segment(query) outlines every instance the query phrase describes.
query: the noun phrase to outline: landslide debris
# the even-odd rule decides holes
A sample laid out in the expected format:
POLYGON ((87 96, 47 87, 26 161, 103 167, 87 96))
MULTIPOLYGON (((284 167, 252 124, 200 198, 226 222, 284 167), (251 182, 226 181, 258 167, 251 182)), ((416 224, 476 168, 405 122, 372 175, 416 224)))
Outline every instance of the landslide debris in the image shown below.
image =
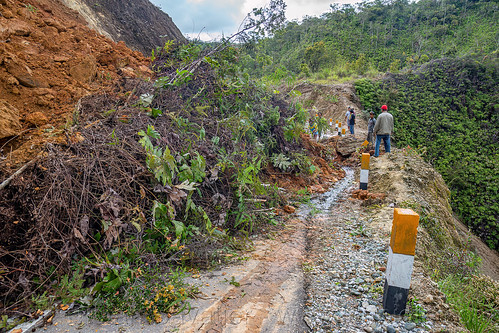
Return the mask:
MULTIPOLYGON (((33 293, 49 292, 61 275, 71 273, 71 263, 86 255, 92 257, 92 265, 85 266, 85 286, 93 286, 112 270, 121 270, 130 246, 134 249, 134 260, 129 264, 136 267, 185 262, 202 267, 220 259, 218 251, 230 236, 237 233, 250 234, 274 217, 274 206, 285 203, 276 185, 264 186, 260 177, 274 180, 285 174, 301 174, 306 185, 316 185, 320 182, 335 182, 342 173, 329 165, 334 157, 333 152, 325 152, 315 161, 306 155, 303 141, 292 131, 285 133, 285 128, 303 126, 306 112, 297 105, 291 106, 279 97, 271 94, 250 80, 241 78, 236 66, 237 52, 230 47, 218 55, 191 45, 171 45, 157 57, 154 65, 160 77, 154 82, 124 77, 101 93, 80 97, 65 134, 65 139, 45 146, 43 154, 7 187, 0 192, 0 217, 5 223, 0 226, 0 295, 4 301, 4 311, 8 312, 30 300, 33 293), (286 172, 269 165, 269 157, 278 154, 293 156, 293 168, 286 172), (114 257, 112 264, 102 258, 114 257)), ((50 122, 58 119, 46 112, 50 122)), ((9 174, 1 172, 2 180, 9 174)))
POLYGON ((186 42, 185 38, 172 20, 170 16, 147 0, 104 0, 97 3, 93 0, 62 0, 67 6, 77 11, 87 22, 89 27, 108 37, 117 42, 124 41, 130 48, 140 51, 147 56, 157 47, 163 47, 166 41, 173 40, 180 42, 186 42))
POLYGON ((83 97, 94 92, 107 90, 119 79, 125 77, 150 77, 149 60, 143 57, 139 52, 130 50, 123 42, 116 43, 88 28, 84 20, 73 11, 54 0, 35 0, 31 1, 3 0, 0 4, 0 111, 1 116, 0 129, 0 154, 2 160, 1 169, 8 169, 33 158, 44 143, 65 141, 62 132, 68 116, 72 114, 78 101, 83 97))
POLYGON ((326 85, 313 84, 306 82, 301 82, 292 88, 302 93, 298 100, 306 107, 320 112, 328 121, 331 117, 334 122, 339 121, 344 123, 345 113, 350 106, 354 107, 357 114, 356 123, 357 129, 367 127, 367 123, 359 111, 363 109, 360 101, 355 92, 355 87, 350 83, 326 85))

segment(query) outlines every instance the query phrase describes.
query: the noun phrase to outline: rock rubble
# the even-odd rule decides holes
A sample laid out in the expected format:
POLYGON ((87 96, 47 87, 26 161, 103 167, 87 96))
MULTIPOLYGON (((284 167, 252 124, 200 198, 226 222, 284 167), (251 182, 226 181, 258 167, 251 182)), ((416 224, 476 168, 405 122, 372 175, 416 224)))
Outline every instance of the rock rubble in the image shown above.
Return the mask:
POLYGON ((315 231, 310 234, 312 255, 308 264, 307 281, 308 279, 307 298, 305 306, 305 321, 312 332, 373 332, 377 333, 386 332, 392 333, 417 332, 431 332, 434 325, 430 319, 418 324, 411 322, 407 316, 393 316, 383 312, 382 302, 384 278, 388 249, 388 242, 373 236, 367 225, 369 221, 365 213, 357 206, 349 200, 345 200, 340 204, 334 204, 331 210, 312 217, 315 231))

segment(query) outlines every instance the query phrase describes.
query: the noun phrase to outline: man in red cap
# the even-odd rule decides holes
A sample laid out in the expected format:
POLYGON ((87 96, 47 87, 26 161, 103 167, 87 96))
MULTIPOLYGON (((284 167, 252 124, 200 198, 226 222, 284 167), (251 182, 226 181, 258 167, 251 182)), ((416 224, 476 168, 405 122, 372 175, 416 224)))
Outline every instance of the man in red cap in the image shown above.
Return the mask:
POLYGON ((374 157, 379 157, 379 151, 381 140, 383 140, 386 153, 390 153, 391 144, 390 143, 390 136, 393 132, 394 126, 393 116, 387 112, 387 106, 383 105, 381 108, 382 112, 378 117, 373 131, 376 136, 375 152, 374 157))

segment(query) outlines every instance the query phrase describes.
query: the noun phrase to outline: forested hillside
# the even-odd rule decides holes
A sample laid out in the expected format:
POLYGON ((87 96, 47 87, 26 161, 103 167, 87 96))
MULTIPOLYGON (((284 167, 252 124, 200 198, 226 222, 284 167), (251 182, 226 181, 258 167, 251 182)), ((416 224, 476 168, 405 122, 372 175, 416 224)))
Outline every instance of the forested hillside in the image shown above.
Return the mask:
POLYGON ((311 17, 304 19, 302 23, 290 22, 271 38, 264 39, 248 47, 245 59, 247 67, 262 75, 271 73, 282 66, 294 74, 336 70, 340 78, 351 74, 363 74, 369 71, 394 72, 404 67, 427 62, 432 59, 444 57, 455 57, 473 54, 488 54, 498 48, 498 2, 494 1, 449 0, 445 1, 425 0, 410 2, 406 0, 384 1, 363 1, 358 7, 331 5, 331 10, 320 17, 311 17))

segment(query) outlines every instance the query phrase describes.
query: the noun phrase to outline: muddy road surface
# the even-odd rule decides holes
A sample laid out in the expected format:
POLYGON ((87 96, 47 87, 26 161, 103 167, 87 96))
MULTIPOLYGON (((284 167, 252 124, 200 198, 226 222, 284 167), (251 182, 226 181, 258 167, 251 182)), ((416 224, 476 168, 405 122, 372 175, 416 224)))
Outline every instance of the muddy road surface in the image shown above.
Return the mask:
POLYGON ((115 316, 111 321, 104 323, 89 319, 83 314, 67 316, 59 312, 52 321, 53 325, 41 329, 46 332, 203 332, 211 333, 220 332, 228 333, 243 332, 309 332, 310 330, 304 320, 306 292, 303 264, 307 259, 308 232, 314 229, 312 215, 315 210, 326 210, 335 203, 336 198, 350 188, 353 178, 353 171, 347 170, 347 176, 338 182, 330 191, 301 206, 296 212, 295 217, 287 221, 286 226, 281 230, 272 232, 253 241, 254 250, 239 258, 238 264, 190 276, 186 281, 198 285, 200 290, 199 297, 191 302, 191 311, 174 316, 158 324, 149 324, 144 317, 115 316))

